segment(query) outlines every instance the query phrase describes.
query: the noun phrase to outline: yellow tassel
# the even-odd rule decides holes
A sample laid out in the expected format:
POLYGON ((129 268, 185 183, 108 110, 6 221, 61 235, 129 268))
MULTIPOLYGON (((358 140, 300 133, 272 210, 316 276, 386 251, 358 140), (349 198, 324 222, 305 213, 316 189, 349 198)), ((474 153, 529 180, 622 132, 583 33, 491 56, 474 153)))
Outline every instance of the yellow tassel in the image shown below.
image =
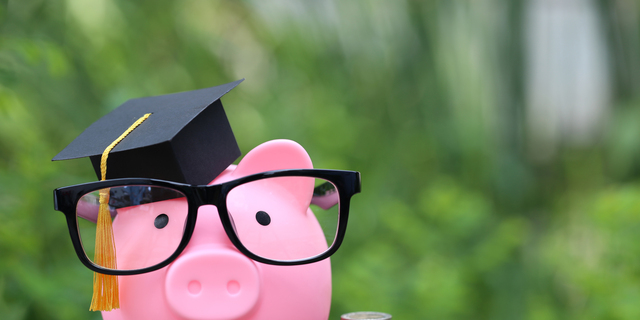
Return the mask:
MULTIPOLYGON (((106 268, 117 269, 111 217, 108 206, 109 198, 109 189, 100 189, 100 204, 97 224, 96 237, 96 245, 94 258, 94 262, 98 265, 106 268)), ((98 273, 94 273, 93 286, 93 294, 90 311, 107 311, 119 308, 119 292, 117 276, 98 273)))
MULTIPOLYGON (((94 263, 102 267, 110 269, 117 269, 116 260, 116 253, 112 227, 112 222, 109 207, 109 188, 99 190, 99 210, 96 228, 96 234, 94 263)), ((94 273, 93 280, 93 294, 90 307, 90 311, 108 311, 119 308, 119 289, 117 276, 98 273, 94 273)), ((133 124, 117 139, 110 144, 104 151, 101 158, 101 180, 106 180, 106 164, 109 152, 122 140, 141 123, 148 118, 151 114, 149 113, 140 118, 133 124)))

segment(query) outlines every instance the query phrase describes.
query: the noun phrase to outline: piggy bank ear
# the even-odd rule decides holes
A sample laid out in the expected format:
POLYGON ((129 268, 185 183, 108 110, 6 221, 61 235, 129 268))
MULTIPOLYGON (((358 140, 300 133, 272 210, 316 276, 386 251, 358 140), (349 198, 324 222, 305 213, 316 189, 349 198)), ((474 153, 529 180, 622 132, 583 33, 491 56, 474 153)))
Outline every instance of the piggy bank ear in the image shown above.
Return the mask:
MULTIPOLYGON (((240 162, 232 174, 233 178, 237 178, 266 171, 288 169, 309 169, 313 168, 312 162, 308 154, 304 148, 296 142, 289 140, 273 140, 264 143, 256 147, 247 154, 240 162)), ((302 209, 308 208, 313 192, 315 181, 313 178, 295 178, 281 178, 269 179, 269 183, 277 183, 295 197, 298 201, 302 209)))
POLYGON ((300 145, 294 141, 281 139, 282 140, 274 140, 266 142, 256 147, 252 150, 242 159, 233 173, 235 178, 271 170, 294 169, 308 169, 313 168, 311 160, 305 149, 300 145))

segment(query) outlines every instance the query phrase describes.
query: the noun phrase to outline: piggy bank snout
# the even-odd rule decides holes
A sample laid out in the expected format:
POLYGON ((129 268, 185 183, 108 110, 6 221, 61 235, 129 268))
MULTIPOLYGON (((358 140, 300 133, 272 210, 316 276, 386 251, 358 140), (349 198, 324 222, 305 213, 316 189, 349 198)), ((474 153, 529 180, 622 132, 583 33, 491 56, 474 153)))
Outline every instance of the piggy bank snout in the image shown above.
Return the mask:
POLYGON ((241 317, 251 311, 257 302, 260 290, 260 282, 258 270, 253 262, 241 254, 226 248, 212 246, 208 247, 204 246, 183 255, 172 264, 167 272, 165 286, 166 299, 171 309, 177 314, 186 319, 233 319, 241 317))
POLYGON ((186 249, 168 268, 165 280, 165 296, 169 306, 175 313, 186 319, 233 319, 241 317, 253 309, 257 302, 260 292, 260 274, 254 262, 237 251, 230 242, 222 227, 217 210, 214 206, 202 206, 199 211, 195 229, 189 244, 186 249))

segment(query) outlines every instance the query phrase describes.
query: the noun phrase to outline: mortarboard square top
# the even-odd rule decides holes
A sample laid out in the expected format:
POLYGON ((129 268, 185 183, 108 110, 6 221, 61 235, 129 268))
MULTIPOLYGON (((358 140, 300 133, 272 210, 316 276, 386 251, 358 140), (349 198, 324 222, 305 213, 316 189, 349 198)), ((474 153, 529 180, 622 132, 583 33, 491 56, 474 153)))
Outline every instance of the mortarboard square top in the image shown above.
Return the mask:
POLYGON ((131 177, 153 178, 200 185, 207 184, 238 158, 241 154, 223 108, 220 98, 245 79, 214 87, 192 91, 129 100, 91 125, 64 149, 51 160, 55 161, 86 157, 90 157, 96 173, 100 178, 100 158, 105 149, 134 123, 138 119, 147 113, 152 113, 149 117, 123 139, 109 154, 107 165, 107 179, 131 177))

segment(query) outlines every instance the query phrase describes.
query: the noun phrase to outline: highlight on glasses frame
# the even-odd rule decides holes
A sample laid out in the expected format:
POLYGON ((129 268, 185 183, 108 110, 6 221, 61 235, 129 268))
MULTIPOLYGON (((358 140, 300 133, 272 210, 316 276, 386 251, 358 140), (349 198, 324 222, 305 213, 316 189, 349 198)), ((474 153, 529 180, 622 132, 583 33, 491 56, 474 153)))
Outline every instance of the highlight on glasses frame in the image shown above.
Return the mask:
POLYGON ((93 182, 54 189, 54 207, 65 214, 73 246, 81 262, 94 272, 115 275, 129 275, 145 273, 162 268, 176 259, 188 244, 194 231, 199 207, 203 205, 215 205, 224 230, 230 241, 241 253, 258 262, 276 265, 300 265, 322 260, 332 255, 342 243, 347 225, 350 200, 353 195, 360 192, 360 173, 353 171, 314 169, 292 169, 263 172, 219 184, 198 186, 147 178, 126 178, 93 182), (112 224, 108 231, 113 233, 113 246, 116 258, 116 268, 108 268, 95 263, 96 235, 101 190, 103 197, 108 194, 108 200, 103 200, 103 215, 110 214, 112 224))

